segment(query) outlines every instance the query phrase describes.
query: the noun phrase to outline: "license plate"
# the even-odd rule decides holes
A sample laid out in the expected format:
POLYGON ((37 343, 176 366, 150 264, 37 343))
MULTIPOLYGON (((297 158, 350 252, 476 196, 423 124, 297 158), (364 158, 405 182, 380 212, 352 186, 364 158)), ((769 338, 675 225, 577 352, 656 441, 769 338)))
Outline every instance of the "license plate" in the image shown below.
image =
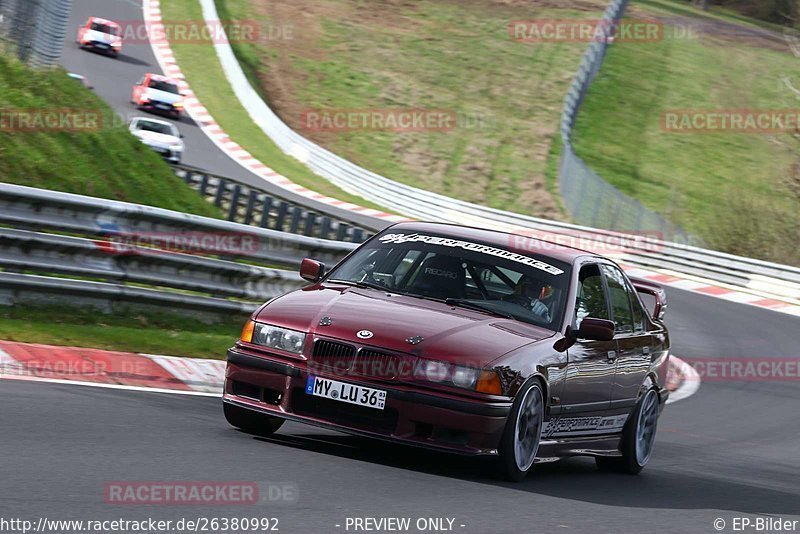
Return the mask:
POLYGON ((171 107, 165 104, 156 104, 155 107, 159 109, 165 109, 165 110, 170 108, 171 107))
POLYGON ((109 45, 104 43, 96 43, 96 47, 105 49, 109 48, 109 45))
POLYGON ((308 376, 305 392, 308 394, 326 398, 342 402, 383 410, 386 399, 386 391, 318 377, 308 376))

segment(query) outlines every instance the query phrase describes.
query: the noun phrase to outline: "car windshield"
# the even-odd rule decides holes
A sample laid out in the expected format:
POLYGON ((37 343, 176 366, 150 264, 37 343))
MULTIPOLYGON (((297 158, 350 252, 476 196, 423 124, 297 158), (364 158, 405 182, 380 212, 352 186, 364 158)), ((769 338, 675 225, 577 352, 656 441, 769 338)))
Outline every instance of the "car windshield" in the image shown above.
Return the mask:
POLYGON ((331 272, 325 279, 330 282, 341 282, 386 290, 416 297, 441 300, 453 306, 467 308, 555 329, 561 324, 570 276, 570 266, 564 263, 544 256, 525 254, 507 248, 424 233, 394 233, 390 230, 372 240, 331 272))
POLYGON ((157 90, 175 94, 179 94, 178 87, 174 84, 166 81, 150 80, 148 87, 157 90))
POLYGON ((172 125, 153 121, 138 121, 135 126, 135 129, 163 134, 168 135, 177 136, 177 133, 172 125))
POLYGON ((116 27, 105 24, 95 22, 91 24, 91 29, 98 32, 105 34, 113 35, 117 35, 117 31, 116 27))

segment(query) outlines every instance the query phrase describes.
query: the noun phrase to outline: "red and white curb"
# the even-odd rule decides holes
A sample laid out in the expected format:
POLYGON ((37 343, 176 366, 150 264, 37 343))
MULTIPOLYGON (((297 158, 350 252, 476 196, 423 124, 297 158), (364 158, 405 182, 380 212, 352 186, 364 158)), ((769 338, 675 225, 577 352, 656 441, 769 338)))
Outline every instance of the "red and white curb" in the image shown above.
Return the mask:
POLYGON ((44 382, 74 384, 115 389, 121 389, 191 395, 210 396, 221 396, 226 362, 218 360, 184 358, 82 348, 0 341, 0 378, 44 382))
POLYGON ((783 299, 777 298, 772 294, 753 289, 726 284, 667 270, 654 271, 624 264, 624 258, 621 265, 630 277, 650 280, 661 285, 672 287, 741 304, 744 304, 800 317, 800 301, 789 297, 783 299))
MULTIPOLYGON (((169 43, 151 41, 151 46, 160 67, 165 75, 176 80, 181 91, 186 94, 185 109, 190 116, 219 149, 243 167, 266 181, 287 190, 310 199, 358 214, 373 217, 391 222, 398 222, 408 220, 408 218, 395 215, 343 201, 318 193, 293 182, 261 162, 229 137, 194 94, 177 64, 169 43)), ((162 18, 159 0, 143 0, 143 18, 148 27, 161 28, 162 18)), ((210 28, 211 34, 215 32, 216 28, 210 28)), ((165 35, 163 32, 155 32, 165 35)))
MULTIPOLYGON (((90 386, 95 387, 178 394, 221 397, 226 363, 220 360, 185 358, 93 349, 0 341, 0 379, 21 380, 90 386)), ((676 357, 671 356, 667 385, 671 392, 669 403, 687 398, 696 392, 700 384, 699 376, 692 367, 676 357)))

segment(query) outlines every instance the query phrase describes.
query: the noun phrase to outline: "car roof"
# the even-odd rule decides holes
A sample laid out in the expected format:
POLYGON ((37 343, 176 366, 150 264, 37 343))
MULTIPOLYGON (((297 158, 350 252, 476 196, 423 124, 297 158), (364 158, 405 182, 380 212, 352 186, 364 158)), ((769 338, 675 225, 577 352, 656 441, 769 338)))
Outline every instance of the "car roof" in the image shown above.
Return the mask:
POLYGON ((118 27, 119 27, 119 24, 113 21, 106 19, 105 19, 98 17, 89 17, 89 22, 94 22, 111 26, 118 27))
POLYGON ((389 227, 386 231, 393 232, 397 231, 421 233, 432 233, 458 239, 474 241, 516 251, 523 254, 534 254, 547 257, 571 264, 575 263, 580 258, 592 257, 601 259, 599 255, 550 241, 539 239, 525 234, 523 229, 516 233, 443 223, 427 222, 402 222, 389 227))
POLYGON ((177 80, 168 77, 160 74, 151 73, 147 73, 151 80, 152 80, 177 84, 177 80))
POLYGON ((130 122, 139 121, 147 121, 166 125, 175 126, 171 122, 164 120, 147 116, 138 116, 132 118, 130 122))

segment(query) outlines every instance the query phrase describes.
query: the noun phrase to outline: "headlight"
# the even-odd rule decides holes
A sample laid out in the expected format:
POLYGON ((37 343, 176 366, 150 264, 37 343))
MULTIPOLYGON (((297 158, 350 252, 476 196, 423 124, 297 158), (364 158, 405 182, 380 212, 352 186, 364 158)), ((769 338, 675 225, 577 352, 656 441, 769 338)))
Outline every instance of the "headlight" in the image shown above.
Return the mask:
POLYGON ((174 145, 170 145, 170 149, 174 151, 183 151, 184 149, 184 145, 182 144, 172 144, 174 145))
POLYGON ((183 108, 184 106, 185 105, 181 102, 176 102, 172 105, 176 108, 183 108))
MULTIPOLYGON (((474 368, 454 365, 443 362, 432 360, 420 360, 415 371, 416 378, 430 382, 451 385, 461 388, 475 390, 481 376, 485 373, 495 374, 491 371, 482 371, 474 368)), ((492 391, 483 391, 491 393, 492 391)))
POLYGON ((258 345, 290 352, 297 354, 301 354, 305 343, 306 334, 302 332, 297 331, 266 324, 256 323, 251 321, 245 327, 242 337, 242 341, 250 342, 258 345))
POLYGON ((453 368, 452 382, 456 386, 469 389, 473 389, 478 377, 479 373, 478 369, 457 366, 453 368))

